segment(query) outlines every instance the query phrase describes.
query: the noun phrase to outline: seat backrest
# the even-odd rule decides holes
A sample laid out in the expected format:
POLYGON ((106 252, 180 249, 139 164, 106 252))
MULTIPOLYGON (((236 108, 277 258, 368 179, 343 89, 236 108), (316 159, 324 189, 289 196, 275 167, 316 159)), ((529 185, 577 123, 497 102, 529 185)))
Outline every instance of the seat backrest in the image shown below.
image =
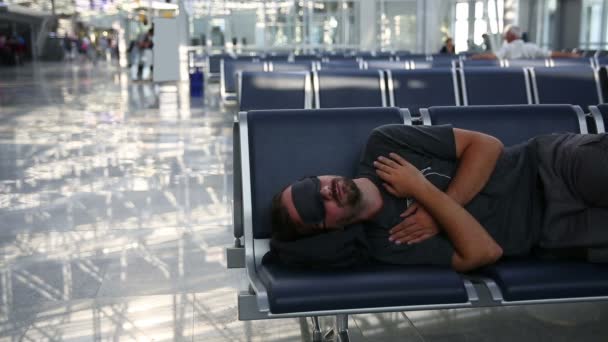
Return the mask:
POLYGON ((237 87, 237 82, 236 78, 239 71, 265 71, 265 62, 257 62, 238 60, 222 60, 221 65, 221 75, 220 84, 222 95, 225 94, 236 93, 237 87))
POLYGON ((300 54, 298 55, 294 55, 293 58, 294 61, 320 61, 320 56, 313 54, 300 54))
POLYGON ((374 128, 386 124, 395 124, 404 123, 404 116, 398 108, 351 108, 347 109, 251 111, 240 113, 239 119, 241 142, 243 198, 246 236, 251 232, 254 239, 269 238, 271 233, 271 222, 270 211, 272 197, 286 186, 303 177, 308 176, 331 174, 353 177, 356 171, 360 155, 369 135, 374 128))
POLYGON ((315 104, 316 108, 366 107, 383 107, 387 106, 384 76, 383 72, 379 70, 320 70, 313 73, 313 81, 315 96, 315 104))
POLYGON ((567 66, 558 68, 544 67, 539 67, 531 68, 532 83, 534 92, 535 103, 542 104, 553 104, 564 103, 577 105, 583 108, 603 102, 599 80, 599 76, 595 69, 589 66, 567 66))
POLYGON ((463 105, 495 105, 518 104, 533 104, 532 92, 527 70, 523 68, 518 68, 512 67, 508 68, 492 67, 478 67, 474 68, 459 69, 460 75, 461 87, 463 94, 463 105))
POLYGON ((286 54, 282 53, 281 54, 277 54, 273 55, 272 54, 266 55, 261 59, 264 61, 271 61, 282 62, 286 62, 289 60, 290 56, 290 54, 286 54))
POLYGON ((310 72, 257 72, 245 71, 239 74, 239 107, 241 111, 257 109, 299 109, 312 108, 312 89, 310 72))
POLYGON ((378 60, 368 60, 364 62, 364 69, 374 70, 385 69, 389 70, 392 69, 398 70, 402 70, 406 69, 410 64, 405 61, 400 61, 378 60))
POLYGON ((432 66, 433 68, 440 67, 452 67, 454 61, 458 61, 458 57, 454 55, 450 55, 438 54, 437 55, 433 55, 432 62, 432 66))
POLYGON ((501 67, 502 65, 502 61, 498 59, 492 59, 488 60, 480 59, 482 60, 467 59, 463 59, 460 63, 463 68, 478 67, 491 67, 489 66, 497 67, 501 67))
POLYGON ((606 133, 606 124, 608 121, 608 104, 600 104, 596 106, 590 106, 590 112, 594 121, 597 133, 606 133))
POLYGON ((280 61, 282 62, 274 61, 268 63, 268 70, 273 72, 298 71, 311 71, 313 63, 312 61, 302 60, 291 62, 286 62, 280 61))
POLYGON ((209 73, 215 75, 215 74, 219 75, 221 71, 221 60, 224 59, 234 59, 231 55, 227 54, 214 54, 208 56, 208 61, 209 73))
POLYGON ((341 70, 345 69, 347 70, 360 69, 360 62, 355 59, 342 59, 340 60, 336 60, 324 61, 317 63, 318 70, 341 70))
POLYGON ((434 106, 439 106, 460 105, 457 83, 455 70, 450 68, 433 68, 429 69, 403 70, 389 70, 387 73, 388 80, 389 106, 394 106, 404 108, 408 108, 413 115, 418 115, 419 108, 434 106))
POLYGON ((549 59, 549 63, 548 61, 549 66, 555 67, 572 66, 593 66, 593 58, 591 57, 584 57, 582 58, 553 58, 549 59))
POLYGON ((569 105, 505 105, 503 106, 480 106, 458 107, 433 107, 421 110, 424 125, 433 125, 450 124, 458 128, 483 132, 499 138, 506 146, 517 144, 537 135, 559 132, 588 133, 584 113, 580 107, 569 105))
POLYGON ((242 55, 237 55, 233 58, 240 61, 246 61, 253 62, 260 61, 260 56, 256 54, 240 54, 242 55))
POLYGON ((412 59, 408 62, 410 62, 410 69, 428 69, 433 67, 434 65, 432 60, 422 59, 412 59))
POLYGON ((503 64, 507 67, 542 67, 549 66, 549 59, 543 58, 539 58, 537 59, 516 59, 504 60, 503 64))

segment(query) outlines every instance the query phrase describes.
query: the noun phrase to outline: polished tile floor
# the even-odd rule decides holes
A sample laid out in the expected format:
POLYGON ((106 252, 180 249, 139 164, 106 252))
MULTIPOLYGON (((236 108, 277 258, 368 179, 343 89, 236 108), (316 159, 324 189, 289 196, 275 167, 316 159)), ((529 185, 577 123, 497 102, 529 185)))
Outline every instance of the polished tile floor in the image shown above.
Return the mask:
MULTIPOLYGON (((247 288, 243 270, 227 270, 224 247, 232 245, 232 110, 221 105, 216 84, 208 85, 205 99, 191 98, 186 84, 159 85, 129 82, 126 72, 111 65, 46 63, 0 70, 0 341, 308 341, 311 335, 309 319, 291 319, 245 322, 237 321, 236 292, 247 288)), ((608 303, 587 303, 487 309, 428 311, 350 316, 349 323, 352 341, 608 341, 608 303)))

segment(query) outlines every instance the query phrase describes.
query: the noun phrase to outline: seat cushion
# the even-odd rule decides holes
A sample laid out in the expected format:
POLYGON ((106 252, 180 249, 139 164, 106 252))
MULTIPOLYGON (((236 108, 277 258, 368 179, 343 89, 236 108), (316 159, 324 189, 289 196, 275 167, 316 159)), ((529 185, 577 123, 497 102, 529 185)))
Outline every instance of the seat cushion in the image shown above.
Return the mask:
POLYGON ((274 262, 262 264, 259 270, 259 275, 268 292, 270 311, 275 314, 282 313, 352 309, 458 303, 466 303, 468 299, 461 277, 455 272, 447 268, 431 266, 410 266, 379 264, 371 264, 348 269, 318 270, 299 269, 274 262))
POLYGON ((502 292, 504 300, 513 301, 571 298, 582 297, 604 296, 608 295, 608 264, 597 264, 575 261, 555 261, 532 259, 505 260, 480 270, 481 274, 494 280, 502 292))

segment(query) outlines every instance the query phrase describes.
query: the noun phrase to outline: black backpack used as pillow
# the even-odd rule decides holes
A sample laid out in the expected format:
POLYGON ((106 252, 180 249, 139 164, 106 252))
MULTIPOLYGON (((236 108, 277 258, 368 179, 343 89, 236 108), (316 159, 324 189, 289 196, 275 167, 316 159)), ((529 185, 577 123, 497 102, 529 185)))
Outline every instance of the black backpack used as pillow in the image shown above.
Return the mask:
POLYGON ((370 249, 363 225, 351 225, 343 230, 337 230, 300 239, 293 241, 283 241, 273 238, 270 242, 270 251, 265 254, 262 263, 277 262, 291 266, 319 269, 332 268, 344 268, 369 263, 370 259, 370 249))

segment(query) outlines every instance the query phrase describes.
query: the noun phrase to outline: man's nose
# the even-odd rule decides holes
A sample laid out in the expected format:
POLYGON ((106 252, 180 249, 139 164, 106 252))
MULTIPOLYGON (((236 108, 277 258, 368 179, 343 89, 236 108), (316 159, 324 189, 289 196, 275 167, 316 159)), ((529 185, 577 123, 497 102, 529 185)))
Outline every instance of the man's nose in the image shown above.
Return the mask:
POLYGON ((320 193, 323 199, 328 200, 332 198, 332 194, 331 189, 329 185, 324 185, 326 186, 322 186, 320 190, 320 193))

